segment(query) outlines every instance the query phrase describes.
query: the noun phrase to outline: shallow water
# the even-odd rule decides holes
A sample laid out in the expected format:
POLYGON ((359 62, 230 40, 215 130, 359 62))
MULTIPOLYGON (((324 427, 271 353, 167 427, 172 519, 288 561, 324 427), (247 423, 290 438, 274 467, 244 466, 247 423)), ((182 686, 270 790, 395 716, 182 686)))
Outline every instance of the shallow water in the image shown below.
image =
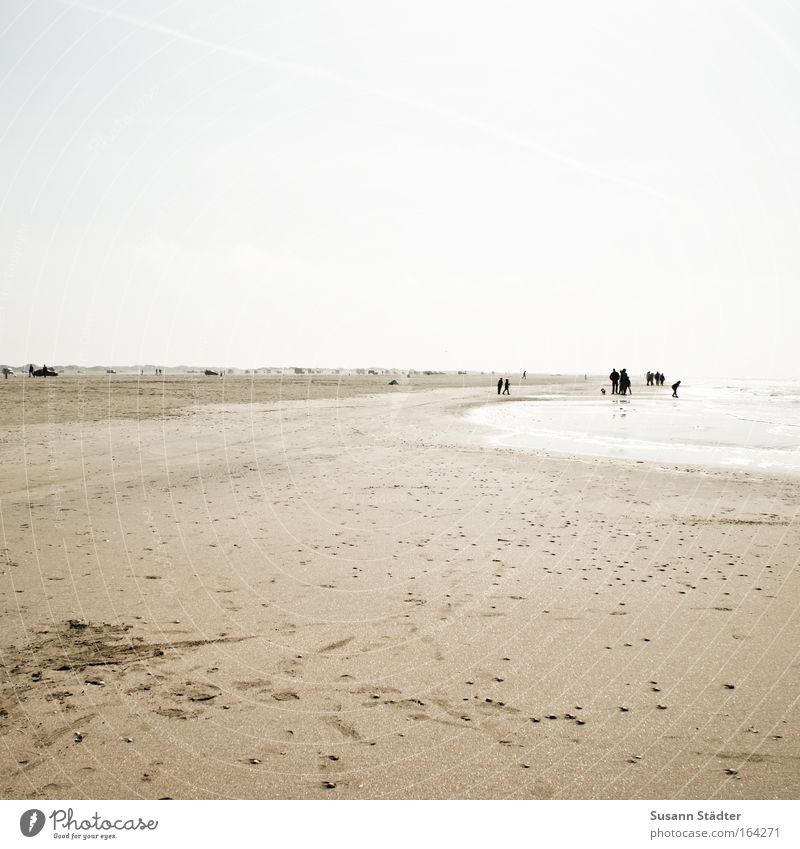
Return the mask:
POLYGON ((633 386, 634 396, 599 395, 595 398, 574 398, 546 396, 510 403, 493 403, 470 411, 469 417, 474 423, 487 428, 487 440, 496 445, 552 451, 572 455, 587 455, 670 463, 682 463, 795 474, 800 474, 800 383, 796 381, 723 381, 682 384, 678 400, 672 399, 670 387, 633 386))

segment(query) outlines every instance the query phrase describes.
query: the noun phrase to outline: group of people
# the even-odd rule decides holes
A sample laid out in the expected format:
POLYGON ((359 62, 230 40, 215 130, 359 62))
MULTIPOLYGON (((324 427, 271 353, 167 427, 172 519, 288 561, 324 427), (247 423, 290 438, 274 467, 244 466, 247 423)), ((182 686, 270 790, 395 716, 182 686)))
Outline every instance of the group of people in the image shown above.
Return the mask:
POLYGON ((36 369, 34 364, 29 364, 29 368, 28 373, 29 377, 42 377, 57 376, 57 373, 52 369, 50 369, 44 364, 41 369, 36 369))
MULTIPOLYGON (((614 367, 609 376, 612 386, 611 395, 632 395, 631 380, 625 367, 618 372, 614 367)), ((663 386, 665 382, 665 374, 658 372, 647 371, 646 376, 647 386, 663 386)), ((510 379, 501 377, 497 382, 497 395, 510 395, 510 379)), ((682 381, 678 381, 672 385, 672 397, 678 398, 677 391, 682 381)), ((606 391, 603 387, 600 392, 605 395, 606 391)), ((526 371, 521 377, 526 378, 526 371)))
MULTIPOLYGON (((619 394, 621 395, 632 394, 630 377, 624 367, 619 373, 614 367, 609 376, 612 386, 611 394, 619 394)), ((663 373, 647 371, 646 376, 647 386, 663 386, 665 382, 665 377, 663 373)), ((682 381, 678 381, 672 385, 672 397, 678 398, 677 391, 682 381)), ((605 389, 602 389, 602 393, 605 394, 605 389)))
POLYGON ((609 375, 612 385, 611 394, 622 394, 620 395, 632 394, 630 377, 624 367, 619 373, 614 367, 609 375))

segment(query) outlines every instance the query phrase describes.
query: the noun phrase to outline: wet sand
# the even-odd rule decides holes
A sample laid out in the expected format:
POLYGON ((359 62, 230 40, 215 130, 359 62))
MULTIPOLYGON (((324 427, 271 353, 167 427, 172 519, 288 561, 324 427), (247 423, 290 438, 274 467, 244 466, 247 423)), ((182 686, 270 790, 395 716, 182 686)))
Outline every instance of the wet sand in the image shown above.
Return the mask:
MULTIPOLYGON (((492 378, 431 377, 389 388, 388 378, 114 378, 0 381, 3 559, 0 563, 0 781, 3 798, 796 798, 800 791, 798 506, 800 480, 702 468, 562 457, 490 446, 463 413, 476 402, 498 403, 492 378)), ((525 392, 597 393, 593 381, 528 379, 525 392)))

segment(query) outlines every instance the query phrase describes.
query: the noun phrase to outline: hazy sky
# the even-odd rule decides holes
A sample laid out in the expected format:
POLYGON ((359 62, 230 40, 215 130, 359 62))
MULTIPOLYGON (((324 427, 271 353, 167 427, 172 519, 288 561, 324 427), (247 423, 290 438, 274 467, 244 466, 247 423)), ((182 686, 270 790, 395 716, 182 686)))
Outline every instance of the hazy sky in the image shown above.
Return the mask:
POLYGON ((800 352, 800 8, 789 0, 502 2, 388 0, 94 1, 2 0, 0 4, 0 362, 383 366, 576 372, 660 368, 669 374, 798 376, 800 352))

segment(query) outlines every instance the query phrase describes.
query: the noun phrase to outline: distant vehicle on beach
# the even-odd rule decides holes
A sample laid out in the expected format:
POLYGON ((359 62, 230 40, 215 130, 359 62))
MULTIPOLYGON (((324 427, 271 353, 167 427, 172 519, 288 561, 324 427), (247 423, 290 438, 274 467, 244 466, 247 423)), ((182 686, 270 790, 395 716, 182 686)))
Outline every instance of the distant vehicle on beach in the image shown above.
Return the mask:
POLYGON ((7 380, 8 376, 16 376, 13 368, 9 367, 3 367, 2 370, 3 375, 7 380))
POLYGON ((214 371, 209 369, 205 369, 204 374, 207 376, 219 376, 219 372, 214 371))
POLYGON ((117 373, 116 370, 108 368, 106 371, 107 374, 115 374, 117 373))
POLYGON ((35 369, 32 373, 32 377, 51 377, 58 376, 58 373, 53 370, 48 368, 46 366, 39 369, 35 369))

